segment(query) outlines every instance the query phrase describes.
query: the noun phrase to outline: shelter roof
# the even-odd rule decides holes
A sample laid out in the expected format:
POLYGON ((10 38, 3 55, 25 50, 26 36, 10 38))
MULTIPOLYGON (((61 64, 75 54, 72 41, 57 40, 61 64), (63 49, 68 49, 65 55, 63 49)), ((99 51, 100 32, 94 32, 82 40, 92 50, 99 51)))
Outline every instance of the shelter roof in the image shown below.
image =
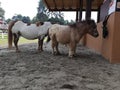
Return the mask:
MULTIPOLYGON (((80 9, 80 0, 43 0, 45 3, 47 7, 50 11, 79 11, 80 9)), ((93 1, 92 4, 92 8, 90 8, 94 11, 98 10, 99 6, 103 3, 104 0, 91 0, 93 1)), ((87 9, 86 8, 86 0, 83 0, 83 10, 87 9)))

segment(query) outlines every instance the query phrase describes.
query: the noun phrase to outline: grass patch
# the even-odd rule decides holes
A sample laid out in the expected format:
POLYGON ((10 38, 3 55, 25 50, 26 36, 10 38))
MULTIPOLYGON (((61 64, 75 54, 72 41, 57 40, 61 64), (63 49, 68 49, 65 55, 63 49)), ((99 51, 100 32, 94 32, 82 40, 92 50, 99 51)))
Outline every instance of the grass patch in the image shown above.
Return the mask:
MULTIPOLYGON (((28 40, 22 37, 20 37, 18 44, 19 46, 19 44, 23 44, 27 43, 25 44, 30 43, 37 43, 39 41, 37 39, 33 40, 28 40)), ((2 38, 2 34, 0 32, 0 46, 7 46, 8 44, 8 37, 6 33, 4 36, 4 38, 2 38)))

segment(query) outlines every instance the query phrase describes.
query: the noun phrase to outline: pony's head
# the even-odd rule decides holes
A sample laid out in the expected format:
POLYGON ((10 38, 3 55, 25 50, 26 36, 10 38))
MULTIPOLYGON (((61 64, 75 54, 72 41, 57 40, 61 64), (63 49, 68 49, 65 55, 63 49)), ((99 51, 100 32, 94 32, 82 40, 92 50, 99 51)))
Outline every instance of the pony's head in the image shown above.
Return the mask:
POLYGON ((98 37, 99 35, 99 34, 97 30, 97 26, 94 20, 88 20, 84 21, 86 24, 87 33, 93 36, 94 37, 98 37))
POLYGON ((75 29, 76 28, 81 32, 84 34, 88 33, 89 34, 93 36, 94 37, 98 37, 99 35, 98 31, 97 30, 97 26, 94 20, 82 20, 84 21, 73 23, 75 24, 68 25, 71 27, 75 29))

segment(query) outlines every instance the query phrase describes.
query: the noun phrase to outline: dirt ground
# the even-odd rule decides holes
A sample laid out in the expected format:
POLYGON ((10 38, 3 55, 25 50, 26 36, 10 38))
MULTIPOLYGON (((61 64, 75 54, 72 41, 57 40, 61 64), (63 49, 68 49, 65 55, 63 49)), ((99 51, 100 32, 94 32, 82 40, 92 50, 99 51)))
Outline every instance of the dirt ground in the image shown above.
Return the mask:
POLYGON ((52 55, 51 50, 50 44, 44 45, 44 52, 40 53, 37 52, 37 44, 34 43, 32 44, 19 45, 19 47, 21 51, 20 53, 16 53, 14 48, 10 50, 6 48, 0 48, 0 90, 120 90, 120 65, 118 64, 113 64, 109 63, 109 61, 105 59, 99 54, 81 45, 78 45, 77 50, 77 56, 73 58, 68 58, 67 53, 68 55, 68 51, 67 47, 60 45, 60 50, 62 54, 57 56, 52 55))

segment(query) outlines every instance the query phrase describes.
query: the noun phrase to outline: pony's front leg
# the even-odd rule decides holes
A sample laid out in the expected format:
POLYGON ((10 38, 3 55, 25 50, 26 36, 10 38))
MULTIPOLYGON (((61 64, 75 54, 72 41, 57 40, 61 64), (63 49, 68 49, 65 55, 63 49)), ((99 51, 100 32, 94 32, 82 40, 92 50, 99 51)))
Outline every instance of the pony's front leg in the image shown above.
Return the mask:
POLYGON ((43 43, 44 37, 42 40, 39 36, 38 41, 38 51, 43 51, 43 43))
POLYGON ((69 46, 69 53, 68 57, 72 58, 73 57, 75 56, 76 47, 76 43, 70 43, 69 46))
POLYGON ((18 46, 17 43, 18 45, 19 35, 15 34, 13 34, 14 38, 14 44, 16 48, 16 52, 20 52, 19 48, 18 50, 18 46))

